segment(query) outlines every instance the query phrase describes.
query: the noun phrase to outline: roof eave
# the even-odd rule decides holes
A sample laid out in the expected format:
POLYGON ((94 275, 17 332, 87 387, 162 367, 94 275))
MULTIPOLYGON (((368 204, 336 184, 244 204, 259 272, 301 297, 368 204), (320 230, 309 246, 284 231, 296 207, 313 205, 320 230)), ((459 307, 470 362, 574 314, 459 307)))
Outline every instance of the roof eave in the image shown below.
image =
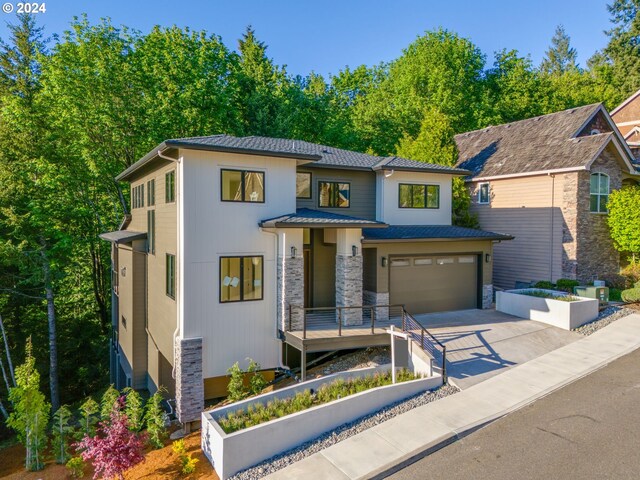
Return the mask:
POLYGON ((364 243, 400 243, 423 242, 443 242, 466 241, 481 241, 512 240, 516 237, 508 235, 497 235, 495 236, 469 237, 446 237, 442 238, 426 237, 392 239, 372 239, 366 238, 361 241, 364 243))
POLYGON ((325 223, 309 222, 305 223, 277 222, 272 223, 261 223, 258 225, 262 228, 308 228, 312 229, 329 228, 360 228, 364 229, 375 228, 387 228, 389 224, 379 223, 372 224, 352 223, 343 223, 331 222, 325 223))
POLYGON ((391 170, 396 171, 401 171, 421 173, 430 173, 443 174, 457 176, 467 176, 472 174, 472 172, 467 170, 459 169, 449 169, 427 168, 400 167, 388 165, 384 165, 380 166, 376 166, 372 167, 373 171, 391 170))

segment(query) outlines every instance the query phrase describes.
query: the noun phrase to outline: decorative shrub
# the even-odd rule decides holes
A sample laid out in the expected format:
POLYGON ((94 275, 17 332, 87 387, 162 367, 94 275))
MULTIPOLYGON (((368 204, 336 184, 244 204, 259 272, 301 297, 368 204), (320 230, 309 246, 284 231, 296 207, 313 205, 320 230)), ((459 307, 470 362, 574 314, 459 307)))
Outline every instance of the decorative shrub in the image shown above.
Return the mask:
POLYGON ((621 296, 622 301, 631 303, 640 302, 640 288, 633 288, 626 290, 622 291, 621 296))
POLYGON ((119 400, 120 394, 117 389, 115 389, 113 385, 110 385, 103 395, 101 400, 100 409, 100 417, 103 422, 109 419, 114 408, 115 403, 119 400))
POLYGON ((230 377, 228 388, 228 399, 235 402, 243 399, 251 395, 255 395, 260 394, 265 387, 267 383, 264 377, 260 371, 260 364, 249 358, 249 368, 244 372, 239 366, 238 362, 234 363, 227 371, 230 377), (248 385, 246 380, 247 374, 250 374, 248 385))
POLYGON ((66 464, 66 467, 69 473, 72 478, 81 479, 84 475, 85 462, 83 461, 82 457, 79 456, 71 458, 66 464))
POLYGON ((149 399, 146 406, 144 419, 146 426, 149 444, 154 448, 158 449, 164 447, 164 440, 166 436, 166 427, 165 427, 167 416, 162 406, 163 397, 160 389, 154 393, 149 399))
POLYGON ((536 288, 543 289, 553 289, 556 287, 555 286, 552 282, 546 281, 538 281, 538 282, 534 284, 535 289, 536 288))
POLYGON ((180 439, 173 442, 172 447, 173 452, 178 455, 181 467, 182 474, 187 475, 191 474, 195 471, 196 465, 199 460, 197 458, 193 458, 191 454, 187 453, 186 448, 184 443, 184 439, 180 439))
MULTIPOLYGON (((298 412, 314 406, 326 403, 373 388, 391 384, 392 378, 390 371, 348 380, 338 379, 319 388, 315 393, 310 390, 304 390, 287 399, 273 399, 265 404, 257 403, 248 405, 246 410, 240 409, 234 412, 230 412, 225 416, 216 421, 227 434, 298 412)), ((396 378, 397 382, 403 382, 420 378, 404 368, 397 373, 396 378)))
POLYGON ((621 271, 621 275, 627 279, 628 284, 623 287, 634 285, 640 281, 640 262, 635 262, 637 263, 632 263, 627 266, 621 271))
POLYGON ((611 288, 616 288, 622 290, 629 288, 633 283, 630 279, 625 276, 621 274, 614 274, 612 275, 600 275, 599 279, 605 281, 605 285, 611 288))
POLYGON ((267 384, 266 380, 260 371, 260 364, 249 358, 249 366, 247 372, 252 374, 249 381, 249 388, 251 395, 256 395, 261 394, 263 390, 267 384))
POLYGON ((93 437, 96 432, 96 425, 98 421, 98 414, 100 411, 100 407, 97 402, 90 397, 88 397, 84 403, 80 407, 79 411, 81 419, 80 424, 81 422, 80 428, 77 433, 76 437, 79 441, 86 436, 93 437))
POLYGON ((56 412, 53 416, 52 429, 52 448, 56 463, 61 464, 65 464, 71 456, 68 451, 69 443, 69 439, 73 436, 74 429, 70 422, 72 419, 72 414, 68 407, 63 405, 56 412))
POLYGON ((612 301, 620 301, 622 300, 621 295, 622 291, 620 289, 616 288, 610 288, 609 291, 609 300, 612 301))
POLYGON ((132 388, 128 387, 122 392, 126 395, 125 402, 125 408, 124 410, 128 420, 129 428, 132 431, 137 432, 141 430, 143 426, 144 406, 144 402, 139 393, 132 388))
POLYGON ((556 283, 556 288, 560 290, 565 291, 569 293, 573 293, 575 287, 579 286, 580 284, 581 283, 576 280, 570 279, 558 279, 556 283))

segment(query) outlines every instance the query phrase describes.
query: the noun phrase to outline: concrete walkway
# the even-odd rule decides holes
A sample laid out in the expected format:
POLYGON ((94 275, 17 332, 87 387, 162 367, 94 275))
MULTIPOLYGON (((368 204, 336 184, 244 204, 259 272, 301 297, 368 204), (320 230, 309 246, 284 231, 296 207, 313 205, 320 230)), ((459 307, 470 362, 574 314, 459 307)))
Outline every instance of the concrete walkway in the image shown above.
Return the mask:
POLYGON ((409 411, 302 460, 267 477, 271 479, 343 479, 380 478, 454 441, 470 431, 522 407, 551 392, 596 370, 614 360, 640 347, 640 315, 634 314, 617 321, 590 336, 569 344, 504 372, 454 395, 409 411))
POLYGON ((516 317, 490 309, 488 310, 469 310, 417 315, 417 320, 429 330, 447 349, 447 370, 450 383, 461 389, 465 389, 513 367, 524 363, 563 346, 583 338, 580 334, 555 327, 539 322, 516 317))

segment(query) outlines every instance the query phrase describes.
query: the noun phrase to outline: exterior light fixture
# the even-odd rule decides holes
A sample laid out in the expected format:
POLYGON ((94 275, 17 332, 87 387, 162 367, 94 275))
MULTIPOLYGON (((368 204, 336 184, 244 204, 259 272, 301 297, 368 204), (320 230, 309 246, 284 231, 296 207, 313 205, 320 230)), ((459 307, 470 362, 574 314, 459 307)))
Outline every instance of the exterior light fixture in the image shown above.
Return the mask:
POLYGON ((295 246, 291 246, 291 258, 296 258, 297 254, 297 248, 295 246))
POLYGON ((354 257, 358 255, 358 247, 355 245, 353 245, 352 248, 352 256, 354 256, 354 257))
POLYGON ((485 261, 486 263, 490 263, 491 261, 491 254, 487 254, 489 253, 485 254, 485 261))
POLYGON ((382 258, 381 256, 381 263, 382 267, 386 267, 387 265, 387 257, 383 256, 382 258))

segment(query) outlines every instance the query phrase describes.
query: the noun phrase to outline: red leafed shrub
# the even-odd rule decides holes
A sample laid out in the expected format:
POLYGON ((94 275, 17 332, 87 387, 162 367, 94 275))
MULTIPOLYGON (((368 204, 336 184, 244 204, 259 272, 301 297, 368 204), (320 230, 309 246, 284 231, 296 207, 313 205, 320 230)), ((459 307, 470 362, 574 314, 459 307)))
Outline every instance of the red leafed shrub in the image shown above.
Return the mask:
POLYGON ((115 478, 122 479, 125 471, 144 460, 145 436, 140 434, 130 431, 127 418, 122 410, 124 406, 124 399, 120 398, 112 410, 109 421, 101 422, 96 436, 92 437, 87 436, 75 446, 80 450, 83 460, 91 462, 95 470, 94 479, 102 478, 109 479, 115 478))

